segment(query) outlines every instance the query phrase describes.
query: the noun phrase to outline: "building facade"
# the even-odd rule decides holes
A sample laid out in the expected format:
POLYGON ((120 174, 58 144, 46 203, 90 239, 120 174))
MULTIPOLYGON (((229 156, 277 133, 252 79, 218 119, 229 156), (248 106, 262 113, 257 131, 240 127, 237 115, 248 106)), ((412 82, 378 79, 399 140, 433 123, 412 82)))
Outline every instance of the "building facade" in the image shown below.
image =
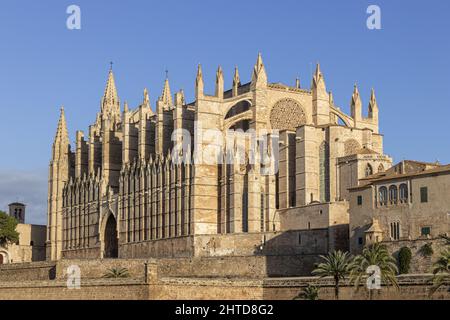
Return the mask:
POLYGON ((11 243, 4 246, 0 246, 0 264, 19 263, 37 261, 42 261, 46 260, 46 226, 42 225, 26 224, 25 221, 25 210, 26 206, 24 204, 16 202, 9 204, 9 215, 15 218, 18 222, 16 229, 19 235, 19 239, 18 243, 11 243))
POLYGON ((144 90, 142 104, 131 110, 126 102, 121 106, 111 69, 99 111, 86 139, 82 131, 76 131, 76 145, 71 149, 63 108, 53 146, 49 172, 47 259, 125 257, 176 257, 278 254, 323 253, 334 248, 348 248, 349 198, 348 188, 358 185, 359 179, 390 168, 392 160, 383 153, 383 136, 379 133, 378 106, 373 90, 370 99, 367 116, 363 116, 362 100, 356 85, 351 98, 351 115, 344 114, 334 103, 332 93, 327 91, 324 77, 318 64, 309 89, 302 88, 298 79, 293 86, 269 82, 262 58, 259 54, 249 83, 242 84, 236 67, 231 88, 226 91, 222 68, 217 69, 214 95, 205 94, 202 67, 198 67, 195 83, 195 101, 187 103, 181 90, 172 97, 168 78, 153 110, 148 91, 144 90))
POLYGON ((428 163, 413 161, 402 161, 385 172, 373 175, 361 181, 360 186, 350 189, 350 250, 354 253, 359 253, 365 245, 369 245, 375 242, 399 242, 438 239, 440 235, 450 235, 450 166, 433 163, 428 163))

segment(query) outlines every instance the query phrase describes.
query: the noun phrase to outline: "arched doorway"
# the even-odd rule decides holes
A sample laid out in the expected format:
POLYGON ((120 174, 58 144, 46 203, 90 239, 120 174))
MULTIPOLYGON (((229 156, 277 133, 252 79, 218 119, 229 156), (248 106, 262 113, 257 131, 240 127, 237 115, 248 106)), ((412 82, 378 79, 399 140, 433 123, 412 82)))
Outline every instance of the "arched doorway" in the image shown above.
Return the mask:
POLYGON ((110 214, 106 223, 105 229, 104 242, 104 258, 117 258, 118 256, 118 249, 117 228, 116 230, 117 225, 116 220, 112 214, 110 214))
POLYGON ((9 259, 8 252, 4 250, 0 250, 0 265, 9 263, 9 259))

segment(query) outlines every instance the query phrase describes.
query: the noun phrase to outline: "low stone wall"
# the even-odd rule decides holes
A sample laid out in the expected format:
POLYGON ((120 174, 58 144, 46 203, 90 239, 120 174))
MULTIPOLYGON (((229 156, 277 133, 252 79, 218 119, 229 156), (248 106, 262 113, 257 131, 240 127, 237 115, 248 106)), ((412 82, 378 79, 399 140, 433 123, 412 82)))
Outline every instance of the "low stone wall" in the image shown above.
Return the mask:
POLYGON ((31 263, 8 264, 0 265, 0 282, 18 281, 37 280, 48 280, 55 279, 56 275, 56 263, 52 262, 29 262, 31 263))
POLYGON ((143 279, 145 274, 145 267, 146 259, 97 259, 93 260, 89 259, 64 259, 56 262, 56 279, 66 279, 67 275, 67 268, 70 266, 75 265, 79 267, 81 272, 81 279, 95 279, 102 278, 107 271, 112 268, 124 268, 128 269, 129 277, 135 279, 143 279))
MULTIPOLYGON (((319 300, 334 300, 334 288, 332 279, 319 279, 315 277, 304 277, 302 278, 270 278, 262 280, 223 279, 181 278, 163 278, 155 285, 151 285, 151 299, 204 299, 227 300, 253 299, 272 300, 292 300, 309 284, 319 285, 319 300)), ((413 276, 400 276, 398 281, 400 286, 399 291, 392 287, 384 287, 373 295, 373 300, 419 300, 430 299, 428 294, 431 286, 430 275, 417 275, 413 276)), ((353 286, 344 281, 340 288, 340 300, 368 300, 368 292, 362 288, 357 292, 353 286)), ((450 300, 449 283, 434 294, 431 299, 440 300, 450 300)))
MULTIPOLYGON (((290 300, 297 296, 308 284, 319 286, 319 299, 326 300, 330 300, 334 299, 334 281, 330 278, 326 278, 320 279, 316 277, 303 277, 299 278, 265 279, 263 284, 264 290, 264 294, 263 299, 274 300, 290 300)), ((432 286, 432 274, 422 274, 420 275, 403 275, 396 277, 399 284, 399 290, 391 286, 382 286, 381 290, 375 292, 373 296, 373 300, 425 300, 430 299, 429 292, 432 286)), ((369 299, 368 291, 362 287, 358 290, 347 281, 343 281, 340 287, 340 300, 365 300, 369 299)), ((431 298, 435 300, 450 300, 450 282, 438 290, 431 298)))
POLYGON ((4 283, 0 282, 0 300, 62 300, 60 299, 69 300, 149 300, 149 286, 139 280, 131 279, 101 279, 99 280, 81 280, 81 289, 68 289, 65 281, 52 281, 10 282, 4 283))
MULTIPOLYGON (((247 275, 240 277, 224 277, 219 275, 224 273, 220 267, 219 259, 210 259, 209 263, 197 261, 206 269, 195 273, 196 263, 190 266, 181 264, 175 258, 172 262, 157 260, 150 261, 140 260, 67 260, 52 264, 36 263, 25 265, 16 265, 2 266, 1 271, 6 271, 0 281, 0 300, 5 299, 188 299, 210 299, 229 300, 242 299, 291 300, 308 284, 320 286, 319 299, 334 299, 333 279, 312 277, 274 278, 255 277, 251 275, 253 269, 256 273, 262 264, 258 263, 240 272, 247 275), (64 269, 77 262, 81 270, 81 289, 68 289, 64 269), (125 267, 129 269, 131 278, 117 279, 104 279, 100 278, 109 267, 125 267), (49 270, 55 270, 56 280, 43 280, 48 274, 49 270), (208 274, 208 277, 195 277, 200 273, 208 274), (187 274, 193 272, 187 276, 173 276, 177 274, 187 274), (34 281, 28 281, 35 275, 34 281)), ((383 287, 381 291, 374 295, 374 299, 429 299, 428 294, 432 284, 430 274, 424 275, 403 275, 398 277, 400 288, 399 292, 391 287, 383 287)), ((340 291, 341 299, 367 299, 367 291, 363 288, 356 292, 354 287, 343 280, 340 291)), ((450 299, 449 282, 434 295, 433 299, 450 299)), ((235 268, 239 270, 239 265, 235 259, 235 268)), ((232 265, 232 259, 224 263, 232 265)))

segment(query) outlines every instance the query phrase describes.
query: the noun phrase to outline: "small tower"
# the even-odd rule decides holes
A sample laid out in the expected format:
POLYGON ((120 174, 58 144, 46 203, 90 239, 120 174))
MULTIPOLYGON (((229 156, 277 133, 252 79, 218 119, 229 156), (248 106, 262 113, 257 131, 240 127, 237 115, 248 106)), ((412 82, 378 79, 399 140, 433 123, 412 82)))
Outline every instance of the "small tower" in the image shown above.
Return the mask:
POLYGON ((25 223, 25 204, 24 204, 16 202, 8 205, 9 207, 9 214, 10 216, 15 218, 19 223, 25 223))

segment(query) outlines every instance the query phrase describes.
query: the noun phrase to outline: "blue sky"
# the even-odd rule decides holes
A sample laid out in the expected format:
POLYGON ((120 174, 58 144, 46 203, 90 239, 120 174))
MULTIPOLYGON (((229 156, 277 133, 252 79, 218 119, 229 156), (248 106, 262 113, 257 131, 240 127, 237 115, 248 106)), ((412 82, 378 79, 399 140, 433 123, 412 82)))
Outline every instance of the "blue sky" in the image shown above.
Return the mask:
POLYGON ((131 108, 141 101, 143 88, 148 87, 153 107, 161 91, 167 67, 173 92, 183 87, 188 98, 192 98, 197 64, 202 62, 206 90, 213 93, 215 72, 219 64, 223 66, 226 84, 230 87, 234 65, 238 65, 242 81, 249 80, 258 51, 262 52, 270 82, 294 83, 298 75, 304 87, 309 87, 314 63, 320 61, 328 89, 333 91, 335 102, 347 113, 354 83, 358 83, 364 106, 368 104, 371 86, 375 88, 380 109, 380 128, 385 137, 385 152, 396 160, 412 159, 450 163, 448 120, 450 116, 450 19, 450 2, 441 0, 417 1, 356 1, 211 1, 198 0, 176 1, 83 1, 79 0, 15 1, 2 1, 0 13, 0 109, 3 121, 0 127, 0 210, 13 200, 25 201, 28 205, 31 223, 46 223, 47 169, 60 106, 64 105, 72 142, 77 129, 85 130, 94 120, 104 88, 110 61, 114 61, 116 81, 121 101, 127 100, 131 108), (367 8, 371 3, 381 7, 382 30, 370 30, 366 28, 367 8), (67 6, 75 4, 81 7, 81 30, 66 29, 67 6))

